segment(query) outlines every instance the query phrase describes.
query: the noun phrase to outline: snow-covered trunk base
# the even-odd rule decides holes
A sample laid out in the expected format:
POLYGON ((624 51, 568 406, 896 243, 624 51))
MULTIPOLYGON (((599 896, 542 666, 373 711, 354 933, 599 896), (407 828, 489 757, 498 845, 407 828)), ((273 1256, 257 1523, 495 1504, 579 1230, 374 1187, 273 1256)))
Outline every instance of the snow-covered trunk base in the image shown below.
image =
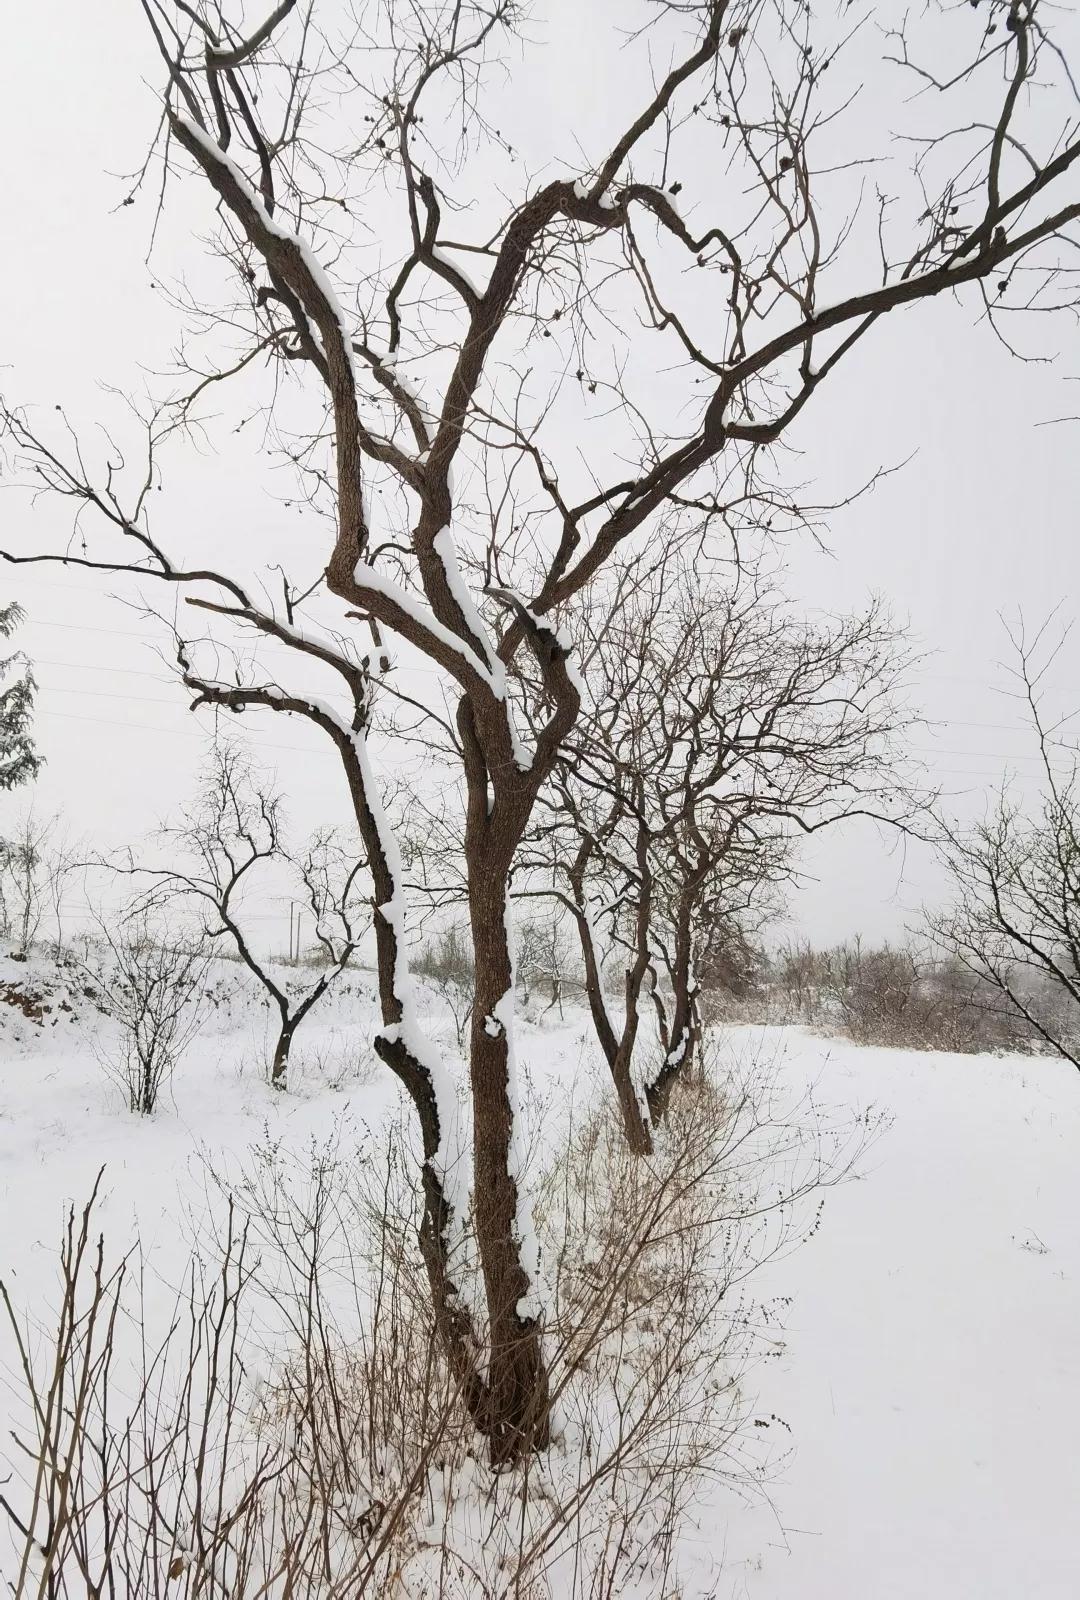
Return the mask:
POLYGON ((271 1087, 283 1091, 287 1086, 289 1058, 293 1035, 293 1026, 287 1022, 283 1022, 275 1048, 271 1070, 271 1087))
POLYGON ((546 1448, 549 1438, 549 1386, 542 1348, 539 1308, 526 1257, 536 1254, 531 1250, 532 1230, 524 1215, 519 1192, 521 1135, 513 1041, 514 973, 506 874, 486 851, 469 852, 469 900, 475 964, 475 1003, 471 1022, 470 1067, 473 1112, 474 1216, 485 1289, 489 1329, 488 1391, 491 1413, 490 1446, 493 1463, 504 1466, 522 1460, 533 1450, 546 1448))
POLYGON ((400 986, 407 969, 398 924, 388 910, 397 904, 398 882, 396 848, 382 816, 364 757, 363 735, 355 733, 338 741, 360 833, 368 852, 377 905, 383 908, 375 918, 378 986, 384 1029, 374 1042, 375 1052, 404 1086, 416 1111, 423 1151, 421 1182, 424 1203, 419 1244, 429 1283, 436 1326, 468 1412, 480 1433, 489 1433, 490 1407, 486 1384, 477 1362, 477 1341, 472 1321, 456 1281, 452 1226, 457 1219, 447 1187, 442 1113, 431 1073, 415 1052, 423 1042, 414 1036, 405 1014, 400 986))

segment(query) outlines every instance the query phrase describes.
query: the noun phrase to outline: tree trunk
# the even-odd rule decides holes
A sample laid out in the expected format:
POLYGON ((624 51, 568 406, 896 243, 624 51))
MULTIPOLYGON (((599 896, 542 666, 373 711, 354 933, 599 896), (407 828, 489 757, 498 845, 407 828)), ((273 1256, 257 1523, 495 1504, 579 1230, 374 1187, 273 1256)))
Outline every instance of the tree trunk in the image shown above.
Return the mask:
MULTIPOLYGON (((449 1230, 450 1206, 438 1166, 442 1134, 438 1106, 430 1076, 403 1039, 375 1038, 375 1051, 406 1089, 417 1114, 424 1156, 421 1183, 425 1205, 418 1240, 430 1287, 435 1322, 447 1359, 460 1387, 463 1401, 477 1429, 486 1436, 491 1433, 489 1392, 477 1359, 478 1342, 467 1305, 455 1281, 449 1230)), ((360 832, 368 852, 377 906, 392 900, 398 887, 387 856, 387 842, 367 791, 365 777, 353 740, 341 738, 339 746, 360 832)), ((380 1006, 384 1024, 400 1024, 403 1009, 397 987, 399 953, 395 930, 384 914, 375 914, 375 930, 380 1006)))
POLYGON ((613 1063, 618 1049, 618 1042, 609 1018, 604 998, 600 968, 588 919, 582 907, 583 887, 573 884, 577 903, 574 913, 579 935, 585 973, 585 989, 595 1031, 610 1067, 613 1063))
POLYGON ((271 1087, 284 1091, 287 1087, 287 1080, 289 1057, 295 1025, 294 1021, 286 1019, 282 1023, 273 1058, 271 1076, 271 1087))
POLYGON ((631 1067, 637 1028, 636 1022, 624 1031, 615 1060, 610 1067, 618 1098, 625 1136, 630 1150, 637 1155, 647 1156, 652 1154, 654 1147, 650 1119, 645 1113, 633 1083, 631 1067))
POLYGON ((431 1076, 398 1026, 404 1021, 400 980, 409 973, 391 907, 398 903, 400 867, 395 844, 375 795, 368 795, 360 732, 338 738, 360 831, 368 850, 377 910, 375 926, 381 1008, 387 1033, 376 1038, 375 1050, 404 1084, 416 1108, 423 1140, 425 1213, 420 1236, 438 1327, 473 1421, 487 1438, 494 1465, 511 1465, 550 1442, 550 1385, 543 1357, 539 1317, 525 1301, 533 1287, 524 1265, 519 1231, 512 1045, 513 968, 508 916, 508 873, 542 774, 503 780, 503 793, 489 806, 488 770, 475 737, 469 705, 462 699, 458 716, 467 749, 468 803, 465 834, 465 855, 475 972, 470 1041, 476 1233, 488 1315, 488 1358, 486 1375, 481 1370, 473 1321, 453 1279, 452 1245, 448 1234, 449 1202, 438 1161, 442 1157, 440 1115, 431 1076))
POLYGON ((692 950, 693 946, 691 896, 683 897, 676 924, 674 959, 672 966, 672 980, 674 1003, 667 1050, 664 1061, 655 1079, 647 1086, 646 1095, 651 1117, 656 1124, 662 1122, 666 1114, 676 1080, 688 1076, 693 1059, 699 1028, 696 981, 693 976, 692 950))
POLYGON ((531 1450, 545 1448, 549 1439, 549 1383, 543 1357, 539 1316, 522 1303, 534 1288, 523 1258, 523 1240, 520 1228, 517 1160, 520 1138, 515 1091, 512 1030, 514 1000, 507 889, 508 868, 476 838, 466 842, 471 927, 474 946, 476 988, 470 1039, 476 1228, 485 1288, 490 1340, 488 1375, 492 1424, 490 1440, 493 1463, 503 1466, 523 1459, 531 1450))
POLYGON ((604 997, 601 972, 590 923, 585 911, 585 890, 583 874, 571 872, 570 879, 575 898, 574 917, 578 929, 585 972, 586 992, 596 1033, 606 1058, 616 1091, 625 1135, 629 1147, 635 1154, 650 1155, 653 1149, 651 1132, 633 1083, 631 1069, 637 1030, 637 1003, 647 966, 647 944, 643 955, 641 950, 626 976, 626 1007, 621 1037, 614 1033, 604 997))
POLYGON ((579 914, 575 919, 578 925, 586 976, 586 992, 596 1033, 609 1067, 615 1088, 625 1135, 630 1149, 636 1154, 651 1155, 653 1147, 650 1130, 633 1084, 631 1068, 637 1031, 637 1002, 642 980, 637 974, 637 962, 626 974, 627 1007, 621 1036, 616 1035, 611 1025, 603 995, 599 968, 587 919, 579 914))

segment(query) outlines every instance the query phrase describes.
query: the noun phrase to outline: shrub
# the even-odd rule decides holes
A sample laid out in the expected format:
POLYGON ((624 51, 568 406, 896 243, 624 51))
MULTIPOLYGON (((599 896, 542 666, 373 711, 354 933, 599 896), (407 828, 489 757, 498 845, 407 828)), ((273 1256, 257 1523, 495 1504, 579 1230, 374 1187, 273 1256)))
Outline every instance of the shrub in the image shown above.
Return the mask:
POLYGON ((470 945, 463 928, 455 924, 443 929, 427 943, 413 962, 413 972, 426 979, 438 993, 450 1012, 459 1049, 463 1048, 466 1029, 472 1013, 475 990, 475 975, 470 945))
POLYGON ((147 1116, 155 1110, 161 1090, 172 1076, 179 1058, 202 1023, 197 1003, 206 986, 210 957, 201 936, 167 942, 155 938, 145 918, 124 919, 117 930, 99 923, 101 938, 87 945, 81 964, 94 989, 98 1008, 119 1027, 118 1045, 99 1039, 94 1044, 106 1073, 124 1090, 131 1110, 147 1116))

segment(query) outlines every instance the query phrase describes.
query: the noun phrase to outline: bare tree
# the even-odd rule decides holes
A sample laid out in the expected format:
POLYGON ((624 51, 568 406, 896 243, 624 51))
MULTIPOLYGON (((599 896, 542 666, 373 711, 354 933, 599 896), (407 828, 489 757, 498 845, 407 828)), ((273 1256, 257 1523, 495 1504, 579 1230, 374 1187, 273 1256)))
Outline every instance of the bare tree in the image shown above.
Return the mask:
POLYGON ((451 1013, 458 1048, 462 1050, 474 1004, 475 973, 467 931, 457 922, 439 930, 426 944, 413 963, 415 972, 434 985, 451 1013))
POLYGON ((340 751, 376 886, 382 1026, 375 1047, 410 1093, 424 1138, 427 1258, 444 1329, 497 1462, 546 1444, 549 1412, 532 1228, 520 1186, 508 876, 537 799, 579 711, 580 685, 558 617, 621 547, 650 542, 665 518, 700 537, 797 526, 809 517, 769 471, 775 447, 849 353, 894 309, 971 288, 995 328, 1006 308, 1072 304, 1062 265, 1080 209, 1075 173, 1080 149, 1070 78, 1037 0, 921 12, 905 35, 885 35, 884 57, 935 91, 904 106, 917 147, 911 188, 863 218, 861 166, 898 136, 891 105, 858 134, 860 160, 853 165, 845 114, 868 64, 801 3, 699 0, 638 8, 635 48, 663 65, 606 149, 582 156, 578 169, 530 185, 487 114, 485 65, 519 20, 515 0, 451 0, 420 8, 393 2, 332 41, 290 0, 252 31, 201 0, 143 0, 165 65, 160 150, 168 177, 203 181, 237 292, 219 306, 177 290, 177 304, 205 337, 204 359, 176 401, 149 417, 149 467, 123 467, 111 446, 103 464, 9 408, 7 435, 34 488, 72 497, 85 541, 51 558, 181 586, 212 629, 232 624, 276 649, 280 677, 242 657, 230 676, 186 638, 179 658, 196 704, 263 708, 312 719, 340 751), (449 1236, 460 1204, 444 1143, 454 1104, 445 1070, 417 1019, 409 985, 401 862, 367 754, 372 671, 382 671, 384 634, 393 634, 448 679, 458 700, 446 736, 457 744, 466 794, 464 849, 477 988, 469 1055, 477 1226, 488 1326, 478 1337, 448 1279, 449 1236), (273 370, 265 396, 283 448, 331 529, 312 565, 299 545, 278 606, 248 572, 242 537, 209 561, 170 555, 151 517, 168 436, 194 418, 198 398, 230 377, 253 382, 261 361, 273 370), (544 698, 528 710, 533 739, 520 737, 508 667, 529 652, 544 698), (295 670, 316 662, 347 692, 346 712, 307 693, 295 670), (602 407, 611 432, 584 453, 577 440, 602 407), (353 621, 376 636, 374 653, 355 649, 353 621), (716 172, 728 174, 715 212, 716 172))
POLYGON ((768 905, 764 908, 759 904, 754 926, 746 926, 746 918, 724 917, 716 918, 704 933, 702 952, 697 962, 697 971, 702 989, 709 989, 740 1002, 762 992, 767 982, 770 963, 767 952, 759 941, 767 926, 765 917, 771 922, 781 907, 768 905))
POLYGON ((200 1028, 202 1017, 198 1002, 204 992, 210 957, 203 939, 185 934, 166 939, 140 906, 122 910, 115 919, 99 916, 97 937, 89 942, 79 964, 93 987, 96 1006, 119 1026, 119 1046, 106 1039, 96 1045, 104 1070, 123 1088, 132 1112, 151 1115, 182 1054, 200 1028))
POLYGON ((676 1076, 689 1069, 700 1033, 699 970, 725 936, 746 938, 775 908, 774 890, 791 876, 790 838, 861 814, 904 824, 915 803, 899 778, 898 737, 910 723, 896 692, 906 659, 893 628, 877 605, 861 616, 801 623, 779 599, 743 572, 729 590, 691 579, 676 561, 666 561, 613 605, 578 620, 592 692, 586 711, 567 739, 537 814, 525 867, 543 875, 578 927, 593 1025, 611 1069, 631 1146, 647 1154, 676 1076), (639 1067, 637 1050, 642 1003, 656 1010, 661 1049, 659 1065, 639 1067), (623 1000, 617 1016, 604 977, 619 968, 623 1000))
POLYGON ((859 936, 823 952, 822 991, 828 1017, 859 1043, 898 1043, 919 1031, 926 1032, 927 1010, 920 993, 927 980, 928 963, 909 947, 886 945, 876 948, 866 947, 859 936))
POLYGON ((943 821, 943 852, 955 895, 953 907, 927 919, 937 941, 1005 1000, 1053 1049, 1080 1069, 1080 744, 1062 729, 1068 718, 1052 722, 1044 710, 1043 681, 1068 636, 1067 628, 1051 643, 1048 622, 1030 639, 1021 624, 1009 632, 1016 660, 1015 675, 1039 759, 1039 792, 1034 807, 1026 808, 1006 781, 982 820, 967 828, 943 821))
POLYGON ((211 940, 229 938, 242 962, 267 994, 280 1019, 271 1065, 271 1085, 286 1088, 291 1046, 297 1030, 353 957, 363 930, 360 919, 367 900, 357 895, 364 878, 367 862, 352 855, 330 834, 319 834, 304 851, 292 851, 285 836, 281 799, 235 747, 215 741, 206 769, 198 802, 176 823, 160 830, 173 864, 162 868, 138 866, 130 870, 153 880, 143 904, 160 910, 175 900, 189 900, 204 911, 204 934, 211 940), (268 958, 261 955, 245 925, 242 897, 260 871, 274 868, 296 881, 312 915, 321 967, 305 985, 278 979, 268 958))
POLYGON ((529 1004, 534 985, 547 985, 549 1000, 545 1013, 558 1006, 560 1019, 563 1015, 563 987, 567 972, 568 956, 562 918, 556 907, 556 913, 541 920, 530 920, 522 923, 517 936, 517 969, 525 1005, 529 1004))
POLYGON ((789 939, 778 949, 774 962, 775 985, 781 995, 783 1020, 789 1022, 811 1021, 819 1014, 823 974, 819 952, 806 939, 789 939))
POLYGON ((59 817, 39 818, 30 810, 19 823, 11 838, 0 840, 0 932, 14 940, 14 957, 24 961, 48 917, 55 930, 55 950, 59 954, 63 939, 64 894, 72 875, 80 865, 80 849, 70 843, 62 831, 59 817))

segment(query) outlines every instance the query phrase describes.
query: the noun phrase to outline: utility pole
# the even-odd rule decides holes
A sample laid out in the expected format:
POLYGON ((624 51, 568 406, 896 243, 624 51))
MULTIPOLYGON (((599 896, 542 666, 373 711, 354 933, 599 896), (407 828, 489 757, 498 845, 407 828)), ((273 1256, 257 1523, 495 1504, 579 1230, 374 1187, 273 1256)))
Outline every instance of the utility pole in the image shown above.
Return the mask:
POLYGON ((290 903, 289 910, 289 935, 288 958, 290 963, 299 963, 301 949, 301 928, 303 916, 302 909, 290 903))

